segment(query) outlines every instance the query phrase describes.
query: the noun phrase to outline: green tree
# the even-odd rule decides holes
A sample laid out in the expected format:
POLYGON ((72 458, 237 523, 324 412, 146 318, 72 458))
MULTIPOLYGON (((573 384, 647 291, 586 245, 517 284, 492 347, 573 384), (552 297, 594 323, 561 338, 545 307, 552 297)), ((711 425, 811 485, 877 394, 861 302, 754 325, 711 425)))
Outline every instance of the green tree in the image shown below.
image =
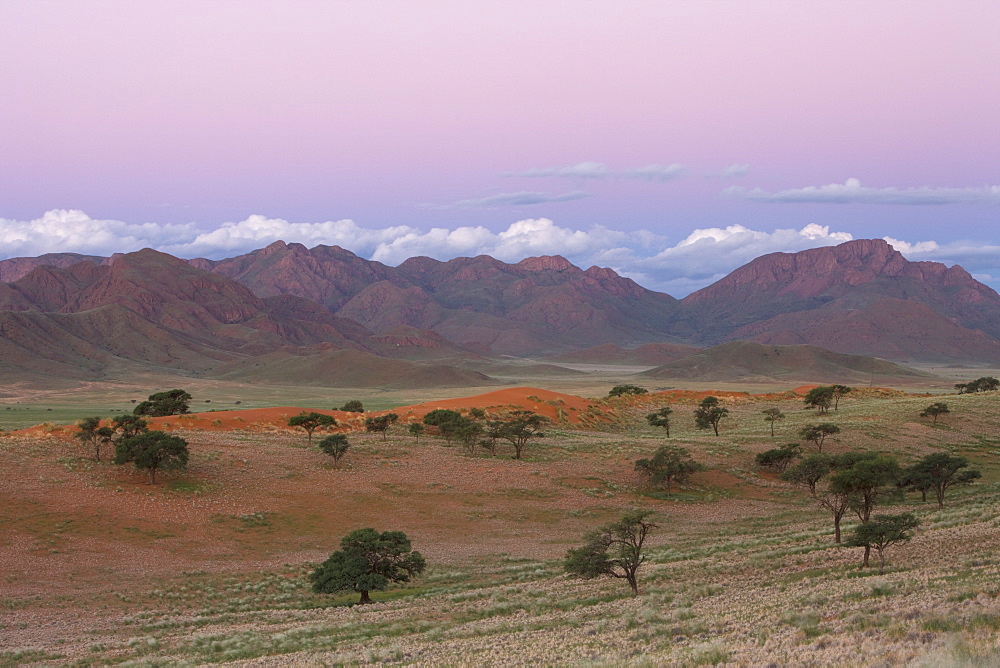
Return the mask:
POLYGON ((841 398, 852 391, 852 387, 837 384, 832 386, 832 397, 834 410, 839 410, 839 402, 841 398))
POLYGON ((954 385, 959 394, 968 394, 982 392, 994 391, 1000 388, 1000 380, 987 376, 964 384, 960 383, 954 385))
POLYGON ((673 411, 669 406, 664 406, 656 411, 647 415, 646 419, 650 426, 657 427, 661 427, 665 429, 667 438, 670 438, 670 416, 673 411))
POLYGON ((348 400, 339 410, 346 412, 364 413, 363 403, 359 400, 348 400))
POLYGON ((374 433, 381 433, 383 440, 386 440, 388 430, 392 424, 398 421, 399 417, 396 413, 390 413, 375 417, 369 417, 365 419, 365 425, 366 431, 374 433))
POLYGON ((868 567, 870 551, 875 548, 880 563, 879 572, 884 572, 885 562, 885 550, 892 545, 908 542, 913 536, 912 532, 918 527, 919 521, 910 512, 897 515, 890 515, 878 517, 857 526, 854 534, 847 543, 848 546, 865 548, 864 557, 862 567, 868 567))
POLYGON ((687 481, 691 474, 699 470, 699 465, 691 458, 688 449, 672 445, 664 445, 657 449, 652 458, 637 460, 634 466, 635 470, 648 477, 650 484, 658 486, 663 484, 669 492, 673 483, 683 483, 687 481))
POLYGON ((308 438, 308 443, 311 447, 311 440, 314 431, 332 428, 337 425, 337 421, 331 416, 315 412, 304 412, 288 419, 288 426, 294 428, 300 428, 306 431, 308 438))
POLYGON ((75 436, 83 445, 93 448, 94 457, 95 461, 101 462, 101 447, 112 442, 115 432, 111 427, 100 425, 101 421, 101 417, 90 417, 80 420, 77 425, 78 430, 75 436))
POLYGON ((627 395, 643 395, 648 393, 648 390, 639 386, 625 384, 627 385, 622 385, 614 386, 610 391, 608 397, 615 397, 627 395))
POLYGON ((335 465, 339 465, 339 461, 346 453, 350 447, 346 435, 342 434, 333 434, 326 437, 319 442, 319 447, 322 452, 331 456, 334 460, 335 465))
POLYGON ((834 388, 831 386, 820 386, 810 390, 805 396, 803 401, 807 408, 815 408, 818 413, 822 414, 827 412, 834 401, 834 388))
POLYGON ((840 429, 837 425, 830 423, 821 423, 816 425, 810 424, 803 427, 799 430, 799 435, 802 440, 812 442, 817 448, 821 454, 826 437, 839 433, 840 429))
POLYGON ((409 433, 414 437, 417 442, 419 442, 419 437, 424 433, 425 429, 424 425, 420 423, 411 423, 408 428, 409 433))
POLYGON ((454 434, 461 442, 470 455, 474 455, 475 446, 480 437, 486 429, 482 423, 465 418, 460 422, 456 423, 454 429, 454 434))
POLYGON ((135 436, 148 430, 148 420, 133 414, 122 414, 112 418, 112 428, 117 435, 119 440, 123 440, 135 436))
POLYGON ((155 475, 158 470, 184 470, 187 466, 189 455, 186 440, 160 431, 145 431, 117 442, 114 463, 120 465, 132 461, 137 469, 146 469, 149 473, 149 484, 155 484, 155 475))
POLYGON ((757 454, 755 458, 755 463, 759 466, 780 473, 784 472, 793 461, 801 456, 801 446, 797 443, 790 443, 783 446, 765 451, 757 454))
POLYGON ((816 497, 818 483, 825 476, 830 473, 834 465, 833 458, 827 455, 817 454, 804 458, 794 466, 781 473, 781 479, 795 484, 803 485, 808 489, 811 496, 816 497))
POLYGON ((134 408, 133 413, 140 416, 159 417, 172 415, 187 414, 192 396, 186 391, 179 389, 151 394, 146 401, 140 403, 134 408))
POLYGON ((939 416, 950 413, 947 403, 941 402, 935 402, 930 405, 921 412, 919 413, 920 417, 932 417, 932 424, 936 424, 939 416))
POLYGON ((702 401, 698 408, 694 411, 695 421, 697 429, 708 429, 710 426, 714 431, 715 435, 719 436, 719 422, 728 415, 728 410, 720 405, 719 399, 713 396, 707 396, 702 401))
POLYGON ((981 473, 974 469, 964 470, 969 468, 969 462, 964 456, 952 455, 945 453, 933 453, 926 456, 906 471, 905 477, 910 486, 923 491, 926 500, 926 490, 930 489, 934 491, 939 507, 943 507, 945 494, 950 487, 957 484, 968 484, 981 477, 981 473))
POLYGON ((443 436, 450 442, 455 430, 460 426, 463 421, 468 420, 460 412, 449 409, 435 409, 425 415, 423 421, 425 425, 436 427, 441 435, 443 436))
POLYGON ((626 513, 619 521, 605 526, 584 536, 584 545, 578 548, 570 549, 564 558, 564 570, 569 574, 588 579, 604 576, 626 579, 634 596, 638 594, 637 571, 646 559, 643 549, 648 533, 658 526, 651 519, 652 511, 635 510, 626 513))
POLYGON ((773 438, 774 436, 775 423, 785 418, 785 416, 779 408, 768 408, 762 411, 765 420, 770 426, 770 433, 773 438))
POLYGON ((369 591, 384 591, 389 584, 406 582, 425 571, 426 561, 419 552, 413 550, 409 538, 402 531, 388 531, 380 533, 372 528, 354 530, 341 540, 341 549, 332 553, 328 559, 310 574, 313 591, 320 593, 333 593, 345 591, 360 592, 360 604, 370 603, 369 591))
POLYGON ((548 422, 547 418, 527 410, 516 410, 510 412, 505 418, 501 433, 501 437, 507 440, 514 446, 515 452, 514 459, 521 459, 523 449, 530 439, 544 437, 542 427, 548 422))

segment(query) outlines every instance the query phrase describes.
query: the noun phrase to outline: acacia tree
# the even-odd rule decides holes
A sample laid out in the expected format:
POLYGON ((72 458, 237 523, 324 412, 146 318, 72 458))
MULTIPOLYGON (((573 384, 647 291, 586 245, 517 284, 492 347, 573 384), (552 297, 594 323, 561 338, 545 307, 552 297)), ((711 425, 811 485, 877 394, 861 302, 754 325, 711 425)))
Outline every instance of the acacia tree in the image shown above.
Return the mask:
POLYGON ((420 423, 411 423, 408 428, 409 433, 413 436, 418 443, 419 441, 419 437, 424 433, 425 429, 424 425, 420 423))
POLYGON ((521 459, 523 449, 530 439, 544 437, 542 427, 549 421, 545 417, 528 410, 516 410, 508 414, 501 430, 501 436, 513 444, 515 450, 514 459, 521 459))
POLYGON ((691 458, 687 449, 671 445, 665 445, 657 449, 652 458, 648 459, 641 459, 635 462, 635 469, 648 477, 651 484, 656 485, 664 484, 669 492, 673 482, 684 483, 692 473, 699 470, 699 465, 691 458))
POLYGON ((842 397, 852 391, 852 387, 837 384, 831 387, 832 391, 833 406, 835 411, 839 409, 839 402, 842 397))
POLYGON ((359 400, 348 400, 339 410, 346 412, 364 413, 363 403, 359 400))
POLYGON ((132 461, 137 469, 146 469, 149 473, 149 484, 155 484, 155 475, 157 470, 182 470, 186 468, 189 457, 187 443, 184 439, 159 431, 146 431, 119 441, 116 445, 115 464, 120 465, 132 461))
POLYGON ((339 466, 340 459, 345 455, 350 446, 349 445, 346 435, 342 434, 334 434, 326 437, 320 441, 319 446, 320 450, 333 458, 335 465, 339 466))
POLYGON ((386 440, 389 427, 393 424, 398 421, 399 417, 396 413, 389 413, 384 415, 375 417, 369 417, 365 419, 365 425, 366 431, 374 433, 382 433, 382 440, 386 440))
POLYGON ((959 383, 954 385, 959 394, 966 394, 993 391, 1000 389, 1000 382, 997 378, 986 376, 967 383, 959 383))
POLYGON ((831 386, 820 386, 809 390, 803 400, 807 408, 815 408, 818 413, 823 414, 827 412, 834 400, 834 388, 831 386))
POLYGON ((912 537, 912 531, 920 524, 912 513, 897 514, 878 517, 857 526, 854 534, 846 544, 849 546, 866 548, 862 567, 868 567, 870 551, 875 548, 879 561, 879 573, 884 572, 885 562, 885 550, 892 545, 908 542, 912 537))
POLYGON ((461 421, 468 420, 457 411, 449 409, 435 409, 426 414, 422 420, 425 425, 436 427, 441 434, 450 442, 452 436, 456 427, 460 425, 461 421))
POLYGON ((134 408, 133 413, 140 416, 159 417, 172 415, 187 414, 192 396, 186 391, 179 389, 150 394, 147 400, 140 403, 134 408))
POLYGON ((564 570, 569 574, 588 579, 604 576, 625 579, 629 584, 633 595, 638 595, 637 572, 646 559, 643 549, 646 538, 650 531, 658 526, 651 519, 652 511, 633 510, 626 513, 620 520, 585 535, 583 546, 568 550, 564 560, 564 570))
MULTIPOLYGON (((850 468, 837 471, 830 478, 830 492, 848 496, 851 508, 862 523, 868 523, 879 495, 899 480, 902 472, 896 459, 889 456, 877 455, 857 460, 850 468)), ((865 549, 864 566, 868 565, 870 553, 870 546, 865 549)))
POLYGON ((648 390, 639 386, 627 384, 625 385, 619 385, 612 388, 609 393, 609 397, 614 397, 628 395, 640 395, 647 394, 648 390))
POLYGON ((779 408, 767 408, 762 411, 765 420, 770 426, 770 435, 774 437, 775 422, 779 421, 785 418, 785 416, 779 408))
POLYGON ((930 489, 934 490, 939 507, 943 507, 946 490, 957 484, 967 484, 981 477, 980 471, 973 469, 966 470, 969 466, 969 462, 964 456, 952 455, 945 453, 933 453, 926 456, 906 471, 904 477, 909 486, 922 491, 926 501, 926 490, 930 489))
POLYGON ((315 412, 303 412, 288 419, 288 426, 305 430, 308 436, 308 443, 311 447, 311 440, 314 431, 331 428, 337 426, 337 421, 331 416, 315 412))
POLYGON ((77 423, 78 430, 75 436, 83 445, 87 445, 93 448, 95 462, 101 462, 101 449, 102 445, 107 445, 111 443, 115 433, 114 429, 108 426, 100 427, 101 417, 89 417, 81 420, 77 423))
POLYGON ((664 406, 655 412, 648 414, 646 417, 647 422, 654 427, 663 427, 666 432, 666 437, 670 438, 670 416, 673 411, 669 406, 664 406))
POLYGON ((919 413, 920 417, 932 417, 932 424, 936 424, 939 416, 950 413, 947 403, 941 402, 935 402, 930 405, 921 412, 919 413))
POLYGON ((694 412, 696 428, 701 429, 705 429, 712 428, 717 437, 719 434, 719 422, 728 415, 728 409, 719 405, 719 399, 713 396, 706 396, 698 407, 694 412))
POLYGON ((783 473, 793 461, 801 456, 801 446, 797 443, 790 443, 778 448, 768 450, 757 454, 755 458, 755 463, 763 468, 767 468, 779 473, 783 473))
POLYGON ((313 592, 322 593, 334 593, 344 591, 354 591, 360 593, 360 604, 370 603, 369 591, 384 591, 390 583, 407 582, 424 571, 426 567, 426 561, 419 552, 413 550, 409 538, 402 531, 388 531, 380 533, 372 528, 354 530, 341 540, 341 549, 332 553, 328 559, 310 574, 313 592))
POLYGON ((799 435, 803 440, 811 442, 817 446, 818 452, 822 453, 823 444, 827 436, 839 433, 840 429, 837 425, 830 423, 821 423, 816 425, 808 424, 800 429, 799 435))
POLYGON ((112 429, 118 437, 118 441, 130 438, 148 430, 148 421, 143 418, 133 414, 123 414, 114 417, 112 420, 112 429))

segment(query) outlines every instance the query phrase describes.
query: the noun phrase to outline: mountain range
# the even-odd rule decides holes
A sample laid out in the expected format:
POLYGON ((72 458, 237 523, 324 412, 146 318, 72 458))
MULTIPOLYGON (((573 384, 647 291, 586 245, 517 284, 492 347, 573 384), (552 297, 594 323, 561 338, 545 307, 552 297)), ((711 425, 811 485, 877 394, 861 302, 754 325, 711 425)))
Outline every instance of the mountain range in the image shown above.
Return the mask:
POLYGON ((851 355, 872 355, 896 361, 977 364, 1000 363, 1000 296, 958 266, 908 261, 883 240, 858 240, 831 247, 761 256, 715 283, 680 300, 645 288, 605 267, 578 268, 560 256, 532 257, 511 265, 487 256, 439 261, 424 257, 410 258, 395 268, 362 258, 340 247, 278 243, 226 260, 181 259, 149 249, 106 257, 62 253, 0 261, 0 368, 8 377, 87 379, 114 375, 136 367, 191 375, 253 379, 254 370, 329 379, 341 369, 367 369, 388 383, 482 384, 487 379, 470 364, 504 356, 549 357, 551 361, 675 364, 702 348, 740 341, 776 346, 805 345, 851 355))

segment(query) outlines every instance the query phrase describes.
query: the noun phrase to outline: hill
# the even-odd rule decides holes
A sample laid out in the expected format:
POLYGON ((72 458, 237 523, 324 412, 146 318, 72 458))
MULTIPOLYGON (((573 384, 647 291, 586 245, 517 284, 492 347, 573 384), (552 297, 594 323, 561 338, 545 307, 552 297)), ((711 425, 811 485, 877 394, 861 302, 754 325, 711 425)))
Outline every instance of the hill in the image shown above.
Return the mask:
POLYGON ((549 357, 548 360, 555 362, 563 362, 593 364, 617 364, 633 366, 646 366, 667 364, 697 352, 700 348, 686 345, 669 343, 655 343, 647 344, 631 349, 626 349, 615 344, 607 343, 602 345, 549 357))

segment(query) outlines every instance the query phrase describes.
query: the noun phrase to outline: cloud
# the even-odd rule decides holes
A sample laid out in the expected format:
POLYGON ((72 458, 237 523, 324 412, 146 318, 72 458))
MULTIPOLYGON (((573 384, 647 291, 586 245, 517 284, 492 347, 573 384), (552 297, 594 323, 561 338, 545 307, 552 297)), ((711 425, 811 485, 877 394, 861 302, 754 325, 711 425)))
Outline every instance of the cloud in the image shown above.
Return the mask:
POLYGON ((706 174, 706 178, 712 178, 727 179, 738 178, 746 175, 750 172, 751 166, 748 164, 740 164, 736 163, 729 166, 719 172, 706 174))
POLYGON ((570 201, 588 197, 588 193, 581 191, 574 191, 557 195, 550 195, 540 192, 523 191, 514 193, 501 193, 483 198, 461 200, 440 208, 462 209, 479 208, 494 208, 506 206, 526 206, 544 203, 548 203, 570 201))
POLYGON ((538 177, 552 177, 598 179, 602 179, 612 175, 610 168, 605 164, 593 161, 585 161, 572 165, 559 168, 555 167, 545 168, 532 168, 519 172, 509 172, 503 175, 508 176, 513 176, 533 178, 538 177))
POLYGON ((687 169, 682 165, 676 163, 668 165, 651 164, 643 167, 635 168, 628 170, 621 175, 625 178, 659 182, 665 182, 681 178, 687 174, 687 169))
POLYGON ((937 205, 967 203, 976 204, 1000 204, 1000 186, 990 186, 962 188, 931 187, 927 186, 904 188, 875 188, 863 186, 858 178, 850 178, 844 183, 784 190, 772 193, 759 188, 750 189, 738 186, 729 187, 722 192, 725 196, 748 200, 777 203, 832 203, 836 204, 857 203, 893 205, 937 205))
MULTIPOLYGON (((0 219, 0 258, 39 255, 49 252, 72 252, 105 256, 150 247, 184 258, 205 257, 216 259, 242 254, 280 240, 312 246, 321 244, 341 246, 363 257, 394 265, 410 257, 422 255, 444 261, 455 257, 487 254, 509 263, 537 255, 562 255, 583 269, 593 265, 608 267, 646 287, 680 297, 709 284, 759 256, 776 252, 793 252, 851 241, 852 235, 812 223, 797 229, 756 230, 743 225, 694 229, 678 241, 649 230, 617 230, 602 226, 579 229, 564 227, 547 218, 521 219, 496 232, 481 226, 423 229, 407 226, 366 228, 349 219, 318 222, 296 222, 256 215, 206 231, 193 224, 128 223, 114 220, 96 220, 77 210, 53 210, 32 221, 0 219)), ((940 243, 931 240, 909 241, 884 237, 910 260, 927 260, 959 265, 996 289, 993 277, 1000 277, 1000 246, 971 241, 940 243)))

